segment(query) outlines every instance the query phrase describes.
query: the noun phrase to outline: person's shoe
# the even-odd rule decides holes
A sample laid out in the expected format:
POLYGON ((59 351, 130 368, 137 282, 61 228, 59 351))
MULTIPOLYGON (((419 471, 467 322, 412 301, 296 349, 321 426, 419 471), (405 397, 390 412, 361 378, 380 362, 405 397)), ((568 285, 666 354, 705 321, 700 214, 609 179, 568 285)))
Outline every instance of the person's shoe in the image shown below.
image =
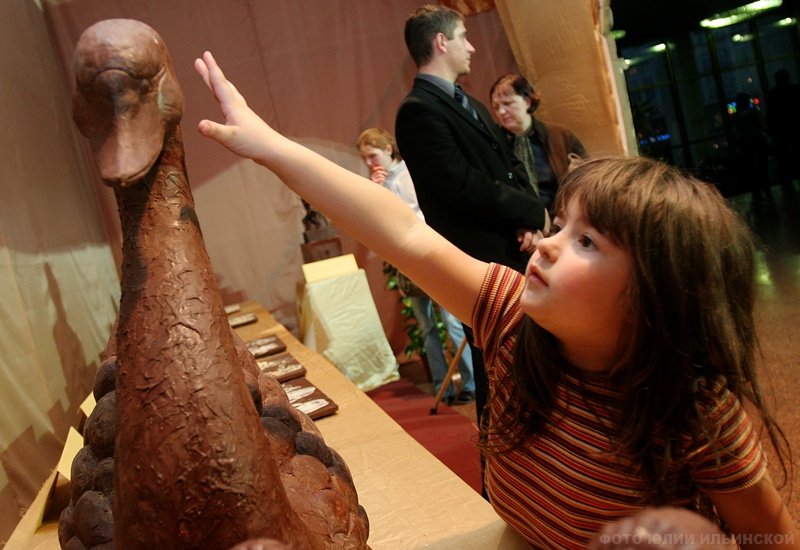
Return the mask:
POLYGON ((455 395, 449 395, 451 396, 446 396, 441 400, 443 401, 445 405, 450 406, 457 403, 457 396, 455 395))
POLYGON ((463 405, 468 404, 475 401, 475 392, 469 391, 461 391, 456 399, 455 398, 454 404, 459 405, 463 405))

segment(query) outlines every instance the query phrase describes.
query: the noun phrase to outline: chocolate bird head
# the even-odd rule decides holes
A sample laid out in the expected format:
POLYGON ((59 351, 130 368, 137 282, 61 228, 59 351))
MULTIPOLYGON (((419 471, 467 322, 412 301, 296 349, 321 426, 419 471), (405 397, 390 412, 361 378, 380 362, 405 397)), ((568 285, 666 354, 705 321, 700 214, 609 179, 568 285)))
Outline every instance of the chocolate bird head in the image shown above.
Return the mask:
POLYGON ((111 19, 98 22, 84 31, 76 46, 74 63, 76 86, 73 98, 73 118, 80 131, 90 142, 101 177, 109 185, 127 187, 141 180, 156 162, 163 147, 165 136, 177 126, 183 113, 184 99, 163 40, 157 32, 142 22, 126 19, 111 19))

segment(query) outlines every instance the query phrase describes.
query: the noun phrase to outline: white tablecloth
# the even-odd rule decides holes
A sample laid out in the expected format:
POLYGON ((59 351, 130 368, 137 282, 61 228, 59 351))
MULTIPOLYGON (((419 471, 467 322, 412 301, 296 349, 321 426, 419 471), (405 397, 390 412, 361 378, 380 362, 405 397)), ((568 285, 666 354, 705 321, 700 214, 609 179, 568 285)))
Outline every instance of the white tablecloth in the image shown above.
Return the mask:
POLYGON ((299 304, 301 339, 307 347, 321 354, 338 368, 362 391, 368 391, 399 378, 397 360, 387 340, 363 269, 305 284, 299 304))

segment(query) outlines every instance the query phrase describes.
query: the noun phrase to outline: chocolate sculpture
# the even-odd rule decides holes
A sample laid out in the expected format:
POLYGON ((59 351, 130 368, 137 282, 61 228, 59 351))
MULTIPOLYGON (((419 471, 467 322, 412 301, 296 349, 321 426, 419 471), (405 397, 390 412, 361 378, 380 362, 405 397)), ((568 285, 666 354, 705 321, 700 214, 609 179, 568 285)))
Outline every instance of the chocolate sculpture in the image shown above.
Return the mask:
POLYGON ((229 326, 200 230, 186 174, 180 128, 183 100, 164 42, 151 27, 134 20, 106 20, 85 30, 75 49, 74 122, 91 143, 101 178, 115 189, 123 236, 122 293, 116 328, 96 380, 97 409, 87 422, 86 445, 74 462, 72 500, 60 519, 59 534, 62 547, 175 548, 228 548, 255 538, 274 539, 294 548, 365 548, 369 524, 357 497, 350 473, 340 456, 326 446, 312 421, 291 407, 277 380, 259 374, 255 360, 229 326))

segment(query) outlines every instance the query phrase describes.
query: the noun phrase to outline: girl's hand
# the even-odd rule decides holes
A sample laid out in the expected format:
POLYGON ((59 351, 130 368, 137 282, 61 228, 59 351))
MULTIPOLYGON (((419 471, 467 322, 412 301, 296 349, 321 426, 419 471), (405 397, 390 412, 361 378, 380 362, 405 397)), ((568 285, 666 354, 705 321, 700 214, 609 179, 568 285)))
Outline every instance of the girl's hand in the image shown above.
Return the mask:
POLYGON ((257 115, 248 107, 245 100, 232 83, 228 81, 210 52, 204 52, 202 59, 195 59, 195 68, 213 94, 225 118, 225 123, 221 124, 208 120, 202 120, 197 127, 201 135, 213 139, 240 156, 257 160, 268 151, 271 137, 277 134, 257 115))
POLYGON ((380 165, 375 165, 371 170, 370 175, 370 179, 374 182, 383 185, 387 178, 388 174, 386 170, 380 165))

